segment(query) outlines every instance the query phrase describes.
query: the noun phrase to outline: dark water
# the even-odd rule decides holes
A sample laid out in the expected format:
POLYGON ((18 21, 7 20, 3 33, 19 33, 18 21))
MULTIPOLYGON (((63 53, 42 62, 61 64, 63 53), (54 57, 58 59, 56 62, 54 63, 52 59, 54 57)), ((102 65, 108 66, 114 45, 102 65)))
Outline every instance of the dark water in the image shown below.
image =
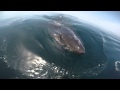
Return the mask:
POLYGON ((120 48, 119 44, 120 39, 109 32, 105 32, 102 30, 96 27, 87 24, 83 22, 82 22, 76 18, 71 16, 58 14, 53 14, 55 15, 35 15, 28 17, 30 18, 23 17, 15 18, 7 20, 3 20, 0 25, 0 73, 0 78, 19 78, 26 79, 24 78, 47 79, 54 79, 62 78, 77 79, 98 78, 120 78, 119 75, 119 71, 118 73, 115 69, 115 61, 119 61, 120 55, 120 48), (67 51, 57 47, 57 43, 54 43, 48 32, 49 32, 49 23, 53 23, 55 21, 61 23, 68 27, 76 33, 82 40, 84 44, 86 51, 86 53, 82 55, 78 55, 72 52, 67 51))

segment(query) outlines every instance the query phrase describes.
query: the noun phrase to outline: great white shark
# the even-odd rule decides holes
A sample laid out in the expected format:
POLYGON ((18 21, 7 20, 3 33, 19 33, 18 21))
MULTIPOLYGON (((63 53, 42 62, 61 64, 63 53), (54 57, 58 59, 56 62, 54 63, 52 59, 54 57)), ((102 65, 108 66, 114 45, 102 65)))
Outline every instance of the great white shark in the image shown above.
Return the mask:
POLYGON ((72 28, 68 28, 70 27, 63 25, 65 24, 59 23, 61 22, 54 21, 53 23, 49 23, 49 30, 48 30, 51 37, 54 38, 55 41, 61 46, 65 49, 69 51, 73 52, 77 54, 84 54, 85 52, 85 48, 83 43, 81 39, 75 34, 73 30, 70 29, 72 28))

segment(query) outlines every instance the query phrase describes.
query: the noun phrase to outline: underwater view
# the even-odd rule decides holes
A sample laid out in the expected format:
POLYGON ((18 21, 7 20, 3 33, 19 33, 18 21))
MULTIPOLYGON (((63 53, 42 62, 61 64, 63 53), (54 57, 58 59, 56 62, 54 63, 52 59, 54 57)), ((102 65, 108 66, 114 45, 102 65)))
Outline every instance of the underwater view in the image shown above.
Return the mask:
MULTIPOLYGON (((83 12, 87 17, 81 18, 78 17, 82 11, 74 11, 75 13, 64 11, 65 12, 50 11, 52 12, 42 11, 1 11, 0 14, 0 79, 120 79, 120 34, 119 23, 115 24, 113 21, 114 26, 119 30, 115 30, 113 26, 112 28, 112 24, 105 25, 103 21, 98 21, 96 18, 95 23, 99 22, 97 23, 100 25, 92 24, 93 21, 86 12, 88 11, 83 12), (89 20, 86 22, 88 16, 89 20), (105 28, 111 29, 111 31, 105 28)), ((117 17, 118 23, 120 20, 120 18, 116 16, 112 17, 117 17)), ((89 13, 96 14, 94 10, 89 13)), ((107 22, 111 22, 109 20, 105 19, 107 22)), ((102 12, 96 12, 99 13, 104 13, 102 12)), ((114 13, 113 11, 109 13, 114 13)), ((117 12, 118 15, 120 12, 117 12)), ((98 17, 97 16, 92 18, 98 17)))

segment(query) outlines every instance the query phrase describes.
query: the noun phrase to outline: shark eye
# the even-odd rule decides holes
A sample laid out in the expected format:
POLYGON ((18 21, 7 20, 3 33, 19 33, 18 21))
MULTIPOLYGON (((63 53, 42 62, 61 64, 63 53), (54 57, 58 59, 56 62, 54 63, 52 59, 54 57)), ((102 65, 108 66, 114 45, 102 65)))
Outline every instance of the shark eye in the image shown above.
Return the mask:
POLYGON ((63 47, 67 47, 67 46, 64 40, 62 35, 59 35, 59 38, 63 45, 63 47))
POLYGON ((59 38, 60 36, 60 40, 63 40, 63 38, 60 34, 59 38))

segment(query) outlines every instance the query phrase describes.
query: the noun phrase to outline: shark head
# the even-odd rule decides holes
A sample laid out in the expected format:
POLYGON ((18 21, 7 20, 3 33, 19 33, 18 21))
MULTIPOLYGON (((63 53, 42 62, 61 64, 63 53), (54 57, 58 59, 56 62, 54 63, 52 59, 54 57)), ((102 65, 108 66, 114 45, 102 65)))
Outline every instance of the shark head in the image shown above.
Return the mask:
POLYGON ((54 38, 57 43, 65 49, 67 49, 69 51, 73 52, 77 54, 84 54, 85 53, 85 49, 84 45, 82 41, 73 31, 74 30, 70 30, 72 29, 58 22, 56 22, 49 24, 49 26, 50 30, 49 28, 49 34, 54 38))
POLYGON ((77 54, 84 54, 85 52, 85 48, 82 41, 81 42, 81 38, 80 40, 77 36, 74 35, 70 36, 72 35, 58 34, 54 34, 54 37, 55 39, 63 48, 68 50, 77 54))

